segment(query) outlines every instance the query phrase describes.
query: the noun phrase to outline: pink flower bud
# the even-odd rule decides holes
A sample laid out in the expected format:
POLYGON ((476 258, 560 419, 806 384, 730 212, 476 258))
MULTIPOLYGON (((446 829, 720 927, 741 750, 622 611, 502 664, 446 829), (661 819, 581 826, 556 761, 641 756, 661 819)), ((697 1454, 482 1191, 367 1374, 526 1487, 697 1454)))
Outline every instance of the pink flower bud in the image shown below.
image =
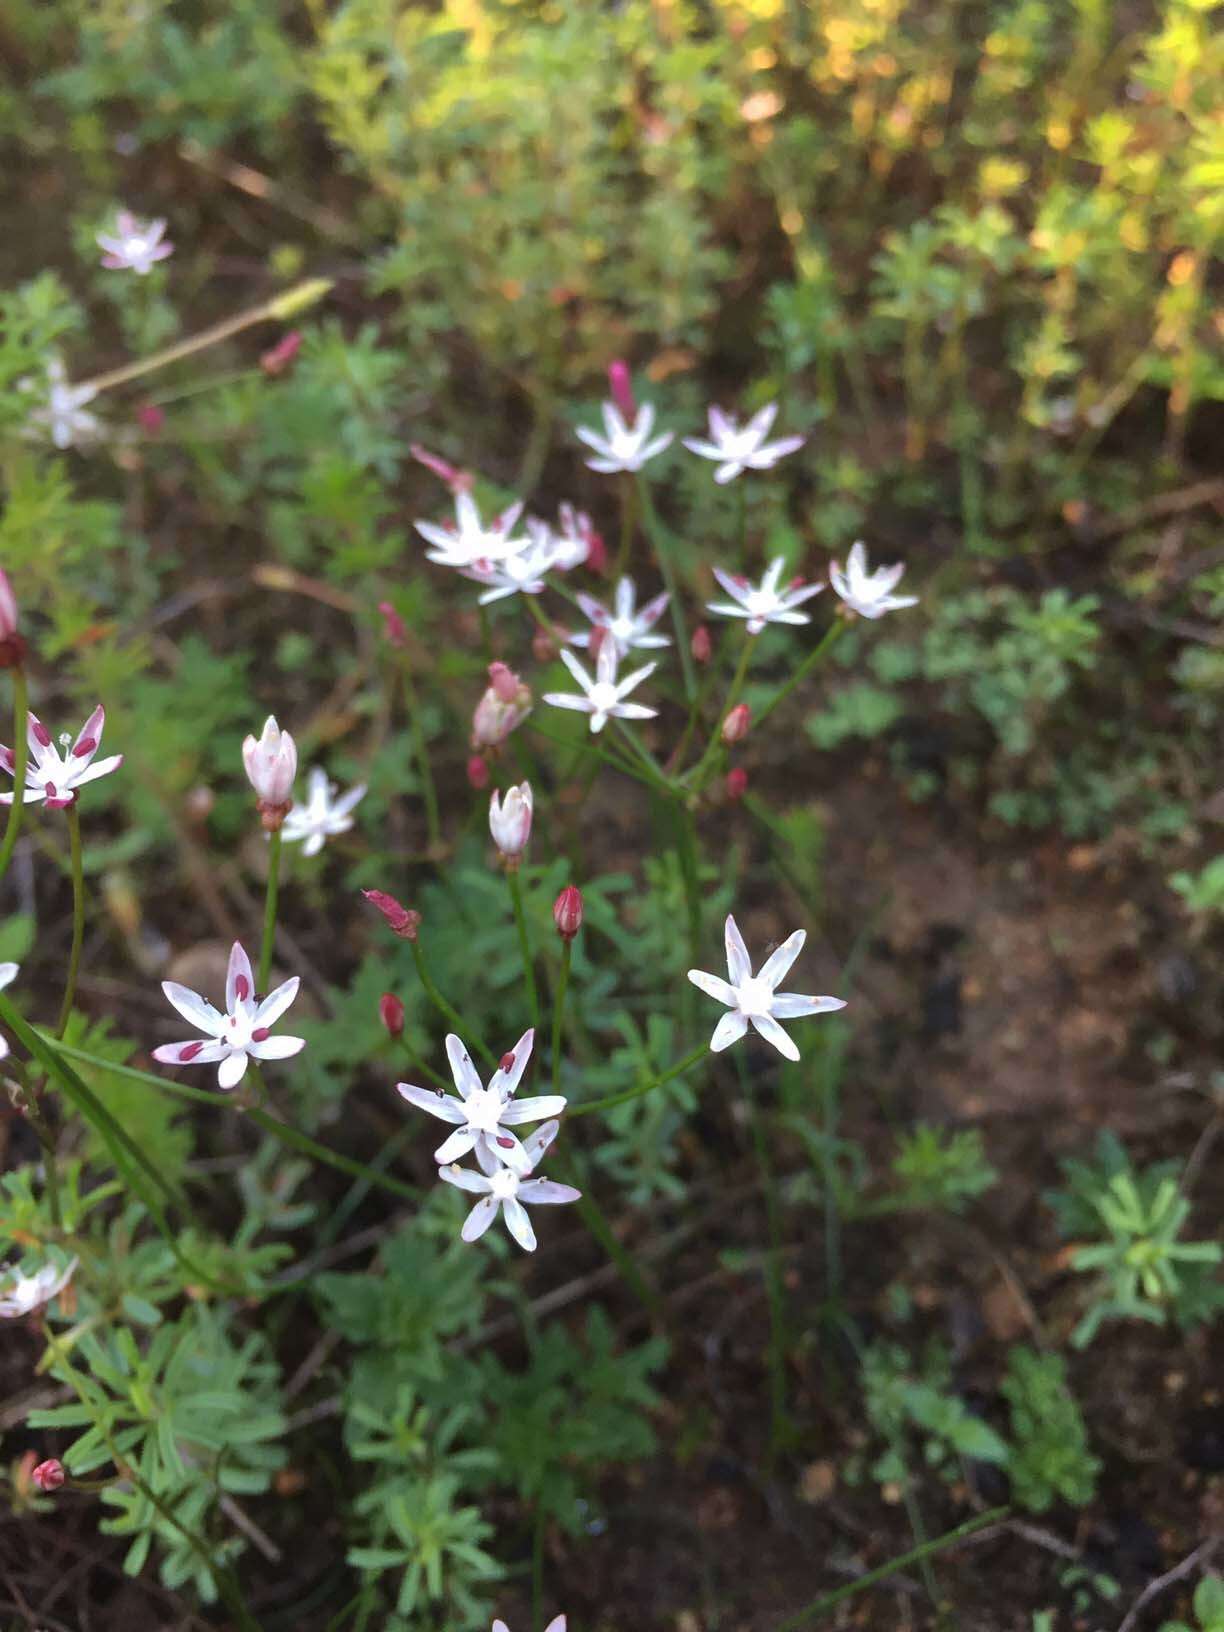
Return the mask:
POLYGON ((495 662, 489 668, 491 684, 482 696, 473 714, 471 745, 475 749, 495 747, 506 739, 531 712, 532 700, 530 689, 503 663, 495 662))
POLYGON ((741 799, 747 790, 748 782, 748 773, 741 767, 736 767, 728 772, 725 781, 725 790, 728 800, 735 802, 741 799))
POLYGON ((597 663, 600 651, 609 637, 611 632, 606 624, 594 624, 590 631, 588 639, 588 650, 591 660, 597 663))
POLYGON ((471 473, 462 470, 426 449, 421 444, 410 444, 410 455, 444 481, 453 493, 470 491, 474 484, 474 478, 471 473))
POLYGON ((587 556, 585 564, 591 572, 601 575, 607 573, 608 557, 606 544, 602 534, 592 528, 589 532, 587 540, 587 556))
POLYGON ((608 366, 608 380, 612 400, 624 418, 631 423, 636 419, 637 410, 632 391, 630 370, 627 363, 621 359, 615 359, 608 366))
POLYGON ((148 403, 140 406, 137 411, 137 420, 142 430, 151 435, 156 435, 163 429, 166 417, 163 409, 156 404, 148 403))
POLYGON ((381 601, 378 605, 378 609, 384 620, 384 637, 391 646, 399 649, 406 645, 407 631, 403 620, 390 601, 381 601))
POLYGON ((290 330, 278 342, 260 355, 260 367, 267 376, 276 377, 287 372, 294 362, 303 343, 303 337, 300 331, 290 330))
POLYGON ((25 642, 18 632, 18 609, 9 579, 0 569, 0 668, 18 668, 25 657, 25 642))
POLYGON ((273 716, 268 716, 259 739, 249 734, 243 743, 243 757, 247 775, 257 794, 258 804, 266 826, 272 831, 279 827, 291 804, 293 784, 297 767, 296 747, 290 733, 281 731, 273 716))
POLYGON ((546 630, 536 625, 532 641, 532 652, 537 661, 544 663, 552 661, 556 657, 559 643, 563 642, 564 636, 562 631, 552 629, 546 630))
POLYGON ((739 703, 730 710, 723 722, 721 730, 721 740, 728 745, 741 741, 748 733, 750 727, 751 713, 749 705, 745 703, 739 703))
POLYGON ((571 941, 581 927, 583 919, 583 898, 577 886, 569 885, 562 889, 555 901, 553 911, 553 919, 559 935, 566 941, 571 941))
POLYGON ((520 785, 510 787, 503 800, 498 790, 493 793, 490 804, 489 819, 490 832, 504 859, 517 863, 528 843, 533 818, 533 797, 530 784, 525 781, 520 785))
POLYGON ((402 1001, 394 994, 384 993, 379 1001, 379 1016, 389 1035, 394 1039, 401 1037, 404 1031, 405 1011, 402 1001))
POLYGON ((65 1483, 66 1473, 61 1461, 55 1458, 51 1458, 40 1463, 33 1470, 31 1475, 32 1481, 39 1490, 48 1493, 56 1491, 65 1483))
POLYGON ((712 642, 708 627, 702 624, 694 629, 690 643, 690 648, 693 659, 700 664, 709 663, 712 653, 712 642))
POLYGON ((421 921, 421 914, 413 909, 407 909, 392 896, 379 890, 363 890, 363 894, 382 914, 391 930, 399 937, 411 941, 416 941, 421 921))
POLYGON ((487 786, 489 778, 489 768, 485 759, 480 754, 474 754, 467 760, 467 777, 469 784, 473 789, 481 790, 487 786))

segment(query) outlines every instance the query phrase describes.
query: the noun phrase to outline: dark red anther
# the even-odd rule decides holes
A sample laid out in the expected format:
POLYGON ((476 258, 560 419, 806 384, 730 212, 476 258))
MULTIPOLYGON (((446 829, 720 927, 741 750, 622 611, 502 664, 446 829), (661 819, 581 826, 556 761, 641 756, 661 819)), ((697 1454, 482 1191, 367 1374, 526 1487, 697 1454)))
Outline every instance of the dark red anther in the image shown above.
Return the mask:
POLYGON ((0 748, 0 766, 12 773, 15 769, 15 759, 13 749, 6 747, 0 748))
POLYGON ((48 781, 44 786, 45 794, 49 800, 58 797, 56 785, 48 781))
POLYGON ((514 1139, 509 1137, 499 1137, 495 1140, 499 1147, 506 1149, 513 1149, 515 1144, 514 1139))
POLYGON ((179 1059, 184 1062, 189 1062, 197 1057, 205 1046, 203 1042, 193 1042, 186 1045, 180 1050, 179 1059))
POLYGON ((91 737, 86 737, 76 743, 72 751, 75 756, 83 757, 96 751, 98 744, 98 739, 91 737))
POLYGON ((35 738, 41 746, 46 747, 51 745, 51 736, 41 722, 33 721, 31 727, 35 738))
POLYGON ((246 977, 239 973, 235 978, 235 990, 237 998, 242 1001, 246 1000, 250 992, 250 985, 246 977))
POLYGON ((739 587, 744 588, 749 587, 749 580, 744 574, 735 574, 732 579, 739 587))
POLYGON ((258 1027, 253 1030, 251 1034, 251 1039, 253 1042, 260 1043, 267 1039, 270 1034, 269 1028, 265 1027, 258 1027))
POLYGON ((500 1061, 500 1069, 504 1072, 508 1073, 512 1068, 515 1062, 515 1055, 512 1050, 503 1055, 500 1061))

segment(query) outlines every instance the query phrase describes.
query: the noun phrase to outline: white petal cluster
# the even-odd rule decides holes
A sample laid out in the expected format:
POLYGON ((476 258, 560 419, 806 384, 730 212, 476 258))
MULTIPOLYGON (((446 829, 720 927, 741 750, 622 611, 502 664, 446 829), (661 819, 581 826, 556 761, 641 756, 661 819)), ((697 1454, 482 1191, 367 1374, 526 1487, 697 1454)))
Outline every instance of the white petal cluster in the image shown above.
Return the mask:
POLYGON ((405 1083, 396 1084, 399 1094, 410 1103, 456 1128, 435 1152, 441 1180, 481 1198, 470 1211, 461 1231, 464 1241, 475 1241, 488 1229, 501 1211, 508 1231, 525 1251, 534 1251, 537 1240, 525 1205, 570 1203, 581 1198, 574 1187, 531 1176, 559 1130, 557 1118, 568 1103, 562 1095, 546 1095, 517 1100, 513 1097, 530 1060, 535 1032, 529 1029, 503 1059, 485 1087, 458 1035, 448 1034, 445 1045, 458 1096, 405 1083), (520 1141, 513 1128, 532 1122, 543 1122, 526 1140, 520 1141), (479 1172, 454 1165, 468 1153, 474 1153, 479 1172))
POLYGON ((829 996, 808 996, 775 990, 802 950, 807 935, 803 929, 794 931, 770 956, 755 977, 744 941, 733 916, 728 915, 725 925, 725 938, 728 980, 697 970, 688 970, 688 978, 698 988, 728 1007, 729 1012, 718 1022, 709 1045, 714 1052, 721 1052, 743 1036, 750 1025, 788 1059, 799 1060, 799 1050, 779 1022, 837 1010, 846 1006, 844 1000, 829 996))
POLYGON ((249 780, 257 795, 260 804, 278 810, 289 804, 297 768, 297 754, 295 742, 289 732, 280 729, 274 716, 268 716, 259 739, 248 733, 242 748, 244 765, 249 780))
POLYGON ((730 598, 730 602, 708 604, 706 609, 720 616, 747 619, 747 633, 757 635, 768 623, 802 625, 810 621, 808 615, 797 610, 800 605, 823 590, 824 584, 793 584, 780 591, 778 586, 786 565, 784 557, 777 557, 771 563, 758 586, 754 587, 746 577, 730 574, 719 568, 713 568, 715 578, 730 598))
POLYGON ((639 610, 636 605, 636 588, 631 578, 624 577, 617 583, 612 611, 590 595, 579 592, 575 598, 579 606, 592 625, 593 631, 584 631, 573 634, 570 638, 571 645, 583 648, 590 647, 594 629, 604 631, 621 659, 634 649, 657 649, 670 645, 670 637, 654 632, 654 627, 666 609, 670 598, 666 591, 655 597, 639 610))
POLYGON ((797 450, 806 438, 795 434, 768 444, 766 440, 777 414, 777 404, 770 404, 758 412, 741 428, 736 418, 713 406, 708 409, 709 439, 684 438, 684 446, 701 457, 715 461, 718 466, 714 473, 716 483, 727 484, 747 469, 769 470, 783 457, 797 450))
POLYGON ((102 265, 108 269, 127 269, 143 276, 149 274, 156 263, 173 253, 173 244, 163 238, 167 224, 163 218, 140 222, 131 212, 125 210, 118 213, 115 234, 98 233, 95 241, 103 250, 102 265))
POLYGON ((904 563, 899 563, 869 571, 865 546, 859 540, 850 548, 844 571, 838 563, 832 563, 829 570, 829 581, 835 592, 850 610, 865 618, 876 620, 891 611, 903 609, 918 604, 918 597, 896 595, 892 593, 905 572, 904 563))
POLYGON ((656 663, 647 664, 622 679, 617 680, 618 652, 616 641, 603 640, 598 654, 594 679, 572 653, 563 648, 558 655, 581 689, 581 695, 554 693, 545 693, 542 700, 552 706, 589 713, 591 733, 600 733, 609 718, 644 719, 655 717, 657 711, 643 705, 626 701, 628 694, 655 670, 656 663))
MULTIPOLYGON (((68 381, 64 364, 60 357, 51 354, 46 365, 47 384, 45 402, 29 414, 27 424, 30 431, 37 436, 48 435, 56 448, 63 450, 88 444, 98 436, 101 425, 96 415, 88 411, 86 405, 96 397, 96 389, 89 385, 74 385, 68 381)), ((23 379, 20 383, 22 389, 31 389, 31 382, 23 379)))
MULTIPOLYGON (((102 736, 105 720, 105 710, 99 704, 74 740, 66 733, 61 738, 58 750, 44 725, 32 712, 27 717, 27 738, 29 753, 25 775, 23 803, 44 802, 49 809, 65 808, 74 803, 78 788, 112 772, 123 763, 123 755, 114 755, 99 761, 95 758, 102 736)), ((0 746, 0 768, 15 775, 15 752, 7 746, 0 746)), ((0 795, 0 804, 12 804, 14 795, 11 791, 0 795)))
POLYGON ((350 831, 354 824, 352 813, 367 791, 366 784, 357 784, 337 799, 335 786, 320 767, 313 767, 308 776, 306 803, 293 805, 284 821, 281 831, 285 842, 302 842, 304 856, 314 856, 322 849, 327 839, 350 831))
POLYGON ((65 1266, 49 1261, 32 1274, 27 1274, 14 1265, 0 1269, 0 1318, 21 1318, 48 1304, 68 1285, 80 1261, 74 1256, 65 1266))
POLYGON ((224 1015, 202 996, 174 981, 162 982, 163 993, 174 1008, 203 1034, 203 1038, 160 1046, 153 1051, 153 1058, 166 1065, 218 1064, 218 1087, 229 1091, 243 1078, 251 1058, 262 1061, 290 1058, 300 1052, 306 1042, 298 1036, 271 1036, 271 1026, 286 1012, 297 996, 301 980, 296 976, 284 982, 261 1001, 255 997, 253 972, 248 956, 239 943, 233 943, 227 971, 224 1015))
POLYGON ((453 524, 445 525, 426 522, 415 522, 416 531, 433 547, 426 551, 426 558, 438 564, 458 569, 470 568, 479 564, 499 562, 519 553, 527 541, 524 537, 515 537, 513 530, 523 507, 517 502, 486 526, 474 500, 467 491, 458 491, 455 496, 455 518, 453 524))
POLYGON ((636 472, 670 445, 674 434, 668 431, 652 437, 655 420, 655 409, 651 403, 642 404, 630 420, 614 402, 605 401, 602 405, 603 434, 583 426, 576 427, 576 434, 597 456, 586 461, 588 468, 601 473, 636 472))

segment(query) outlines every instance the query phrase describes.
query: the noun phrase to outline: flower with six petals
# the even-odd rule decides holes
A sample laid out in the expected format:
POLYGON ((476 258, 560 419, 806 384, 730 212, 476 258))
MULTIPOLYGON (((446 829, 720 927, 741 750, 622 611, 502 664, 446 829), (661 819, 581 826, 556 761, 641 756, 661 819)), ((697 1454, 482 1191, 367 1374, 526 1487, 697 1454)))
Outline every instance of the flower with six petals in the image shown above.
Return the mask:
MULTIPOLYGON (((469 1213, 461 1231, 462 1239, 471 1243, 483 1235, 501 1210, 510 1234, 525 1251, 535 1251, 536 1239, 525 1205, 547 1204, 558 1205, 581 1200, 581 1192, 571 1186, 539 1178, 524 1177, 519 1171, 499 1163, 485 1145, 477 1145, 476 1156, 481 1171, 477 1172, 454 1165, 440 1167, 438 1177, 451 1185, 481 1197, 469 1213)), ((527 1158, 526 1175, 531 1173, 556 1135, 559 1125, 555 1120, 544 1124, 524 1142, 523 1150, 527 1158)))
POLYGON ((846 607, 859 615, 872 620, 877 619, 891 611, 903 609, 918 604, 918 598, 913 596, 899 596, 892 593, 905 571, 904 563, 899 563, 869 571, 865 546, 862 541, 856 541, 848 553, 845 570, 836 561, 829 566, 829 582, 846 607))
MULTIPOLYGON (((33 713, 28 714, 27 737, 30 758, 26 768, 23 803, 44 801, 50 809, 66 808, 75 802, 78 788, 117 769, 124 762, 121 754, 98 761, 95 757, 102 736, 105 719, 105 709, 100 705, 90 715, 74 742, 66 732, 60 739, 60 751, 56 748, 48 731, 33 713)), ((12 748, 0 745, 0 768, 15 775, 15 757, 12 748)), ((0 795, 0 803, 12 804, 12 791, 0 795)))
POLYGON ((522 510, 521 503, 513 504, 487 527, 470 492, 460 490, 455 493, 455 522, 449 526, 427 522, 415 522, 415 529, 434 547, 426 551, 426 558, 438 564, 456 568, 466 568, 481 562, 502 561, 522 550, 524 539, 513 537, 513 528, 522 510))
MULTIPOLYGON (((98 394, 92 385, 74 385, 67 380, 65 367, 61 358, 52 354, 46 363, 47 393, 45 404, 30 412, 27 424, 37 432, 48 432, 55 447, 62 450, 90 442, 99 434, 100 423, 96 415, 87 411, 86 406, 98 394)), ((31 381, 20 382, 23 388, 30 388, 31 381)))
POLYGON ((726 484, 747 469, 764 470, 772 468, 778 460, 802 447, 805 438, 797 434, 769 443, 765 440, 777 415, 777 404, 770 404, 758 412, 741 428, 736 417, 725 413, 712 405, 708 411, 709 439, 684 438, 684 446, 699 456, 719 463, 714 475, 716 483, 726 484))
POLYGON ((776 990, 803 948, 807 932, 798 929, 773 952, 755 977, 743 939, 733 917, 727 916, 725 928, 728 981, 700 970, 688 970, 688 978, 696 987, 727 1006, 729 1011, 717 1024, 710 1043, 712 1051, 721 1052, 744 1035, 750 1025, 788 1059, 799 1060, 799 1051, 779 1021, 839 1010, 846 1006, 844 1000, 829 996, 805 996, 776 990))
POLYGON ((289 978, 259 1002, 254 994, 254 978, 249 958, 239 943, 233 943, 227 971, 224 1015, 198 993, 174 981, 162 982, 163 992, 172 1006, 204 1035, 204 1039, 163 1045, 153 1050, 153 1058, 166 1065, 218 1064, 218 1086, 225 1091, 234 1088, 246 1072, 249 1060, 285 1059, 296 1055, 306 1044, 300 1036, 271 1036, 270 1028, 295 1000, 300 984, 300 977, 289 978))
POLYGON ((758 634, 769 623, 796 625, 807 624, 810 620, 807 614, 796 610, 800 605, 823 590, 824 584, 793 584, 780 591, 778 585, 785 568, 785 558, 777 557, 771 562, 759 586, 754 588, 746 577, 730 574, 717 567, 713 569, 717 581, 731 598, 731 603, 707 603, 708 610, 721 616, 747 619, 747 632, 752 635, 758 634))
MULTIPOLYGON (((664 591, 638 610, 636 606, 636 588, 631 578, 625 577, 617 583, 612 612, 589 594, 577 593, 576 601, 595 629, 606 631, 621 658, 634 649, 653 649, 670 645, 669 637, 652 631, 668 605, 669 595, 664 591)), ((590 647, 592 631, 584 631, 570 636, 570 644, 579 647, 590 647)))
POLYGON ((617 680, 618 654, 615 640, 607 639, 602 642, 598 655, 594 680, 572 653, 562 647, 558 655, 582 690, 583 695, 544 693, 543 701, 553 706, 589 713, 591 733, 600 733, 609 718, 644 719, 656 717, 657 710, 625 700, 629 692, 652 673, 657 665, 654 661, 617 680))
POLYGON ((459 1097, 405 1083, 397 1083, 397 1090, 405 1100, 457 1128, 433 1154, 440 1164, 452 1163, 473 1150, 497 1167, 504 1166, 525 1177, 531 1170, 530 1140, 523 1144, 511 1130, 515 1126, 557 1116, 566 1108, 566 1098, 558 1095, 539 1096, 517 1101, 513 1098, 531 1056, 535 1031, 529 1029, 501 1062, 486 1088, 460 1038, 452 1033, 446 1037, 446 1050, 459 1097))
POLYGON ((656 411, 651 403, 642 404, 633 418, 629 419, 614 402, 604 402, 601 407, 604 435, 584 426, 576 426, 576 434, 598 457, 586 460, 587 467, 601 473, 636 472, 671 444, 674 433, 666 432, 652 438, 656 411))
POLYGON ((313 767, 307 778, 308 797, 304 804, 293 804, 281 827, 285 842, 302 842, 304 856, 314 856, 322 849, 327 838, 345 833, 354 826, 352 812, 367 791, 365 784, 357 784, 339 798, 335 797, 336 787, 320 767, 313 767))
POLYGON ((141 221, 128 211, 124 210, 117 215, 115 235, 97 233, 96 242, 103 249, 102 266, 108 269, 128 269, 142 276, 151 272, 154 264, 172 254, 174 245, 164 239, 166 224, 164 219, 141 221))

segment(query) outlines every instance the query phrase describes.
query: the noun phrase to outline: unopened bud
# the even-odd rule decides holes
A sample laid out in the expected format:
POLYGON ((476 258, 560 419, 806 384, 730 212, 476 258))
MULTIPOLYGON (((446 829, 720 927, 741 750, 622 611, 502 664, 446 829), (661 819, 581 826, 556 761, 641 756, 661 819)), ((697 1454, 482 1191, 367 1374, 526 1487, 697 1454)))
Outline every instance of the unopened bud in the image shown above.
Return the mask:
POLYGON ((382 1023, 391 1037, 397 1039, 403 1035, 405 1020, 405 1010, 402 1002, 395 994, 384 993, 379 1000, 379 1015, 382 1023))
POLYGON ((600 575, 606 574, 608 564, 608 556, 606 543, 602 534, 592 528, 587 535, 587 555, 585 565, 593 573, 600 575))
POLYGON ((268 377, 277 377, 287 372, 294 362, 303 343, 303 337, 300 331, 292 330, 287 333, 274 345, 262 353, 259 360, 261 369, 268 377))
POLYGON ((504 663, 496 662, 489 666, 490 686, 483 694, 473 714, 471 744, 474 749, 492 748, 503 742, 532 711, 532 697, 530 689, 504 663))
POLYGON ((712 643, 709 628, 702 623, 694 629, 690 643, 690 648, 693 659, 700 664, 709 663, 712 653, 712 643))
POLYGON ((378 609, 384 620, 384 637, 393 648, 404 648, 407 638, 407 631, 404 621, 390 601, 383 601, 378 604, 378 609))
POLYGON ((163 409, 157 404, 147 403, 140 406, 137 411, 137 421, 142 430, 148 435, 156 435, 163 429, 166 417, 163 409))
POLYGON ((528 844, 533 818, 533 796, 530 784, 525 781, 521 785, 513 786, 507 791, 503 800, 500 792, 495 790, 491 798, 489 816, 490 832, 503 858, 516 864, 528 844))
POLYGON ((34 1485, 41 1491, 51 1493, 62 1487, 66 1479, 66 1473, 61 1461, 55 1458, 51 1458, 37 1465, 32 1471, 31 1478, 34 1485))
POLYGON ((741 767, 736 767, 728 772, 725 781, 725 790, 728 800, 735 802, 741 799, 747 790, 748 782, 748 773, 741 767))
POLYGON ((269 715, 259 739, 249 734, 243 744, 243 760, 248 777, 257 794, 257 803, 266 829, 273 832, 280 827, 292 803, 292 789, 297 767, 297 752, 292 736, 279 728, 274 717, 269 715))
POLYGON ((721 730, 721 738, 724 743, 730 745, 741 741, 748 733, 750 727, 751 713, 749 705, 745 703, 739 703, 730 710, 724 719, 721 730))
POLYGON ((613 401, 625 420, 631 423, 636 419, 637 410, 632 391, 630 368, 623 359, 615 359, 608 366, 607 370, 610 392, 613 401))
POLYGON ((412 458, 426 467, 446 483, 453 493, 470 491, 474 484, 474 478, 471 473, 462 470, 439 456, 432 453, 421 445, 415 443, 410 445, 409 451, 412 458))
POLYGON ((475 754, 469 757, 467 764, 467 777, 469 784, 473 789, 481 790, 487 786, 489 778, 489 768, 485 759, 480 754, 475 754))
POLYGON ((363 890, 363 895, 381 912, 390 928, 397 936, 410 941, 416 941, 421 919, 421 914, 413 909, 407 909, 392 896, 379 890, 363 890))
POLYGON ((519 679, 507 665, 499 661, 489 664, 488 671, 492 690, 501 702, 510 702, 516 699, 521 683, 519 679))
POLYGON ((0 668, 19 667, 25 656, 25 644, 18 632, 18 608, 10 582, 6 574, 0 569, 0 668))
POLYGON ((563 888, 556 899, 553 910, 553 919, 558 932, 564 940, 569 941, 575 937, 581 927, 583 919, 583 898, 577 886, 569 885, 563 888))

